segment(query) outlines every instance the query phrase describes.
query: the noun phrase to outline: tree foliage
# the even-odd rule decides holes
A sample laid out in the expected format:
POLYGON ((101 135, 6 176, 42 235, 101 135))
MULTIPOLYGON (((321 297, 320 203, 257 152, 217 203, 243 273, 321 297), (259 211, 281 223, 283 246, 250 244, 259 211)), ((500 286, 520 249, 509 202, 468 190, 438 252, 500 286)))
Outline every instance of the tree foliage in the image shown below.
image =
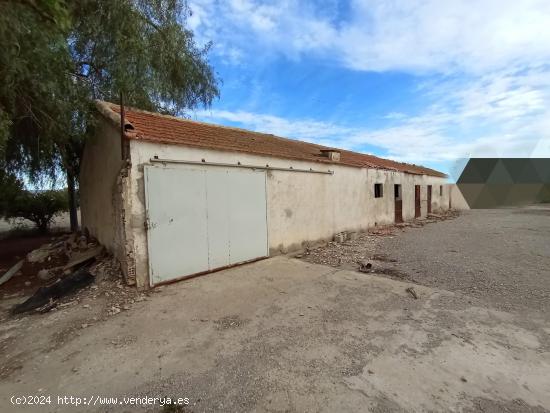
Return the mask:
POLYGON ((11 174, 6 174, 3 170, 0 174, 0 217, 8 219, 15 219, 20 218, 27 219, 35 223, 39 230, 45 232, 53 219, 59 213, 68 209, 67 195, 66 191, 62 190, 38 191, 34 192, 25 190, 21 181, 11 174))
POLYGON ((67 192, 63 190, 52 190, 32 192, 27 190, 23 190, 9 201, 7 210, 4 213, 5 218, 11 219, 20 218, 27 219, 33 222, 41 232, 47 232, 49 226, 55 216, 68 209, 67 192))
POLYGON ((34 177, 39 173, 47 172, 53 173, 59 164, 59 155, 55 149, 54 139, 63 129, 63 125, 68 117, 65 111, 67 107, 59 101, 59 96, 67 96, 71 86, 70 80, 66 75, 67 68, 70 64, 70 57, 64 40, 67 23, 67 14, 56 0, 36 2, 30 0, 17 2, 0 1, 0 79, 0 156, 1 167, 13 171, 22 171, 34 177))
POLYGON ((0 0, 0 103, 0 167, 11 172, 28 174, 32 179, 44 174, 54 176, 63 170, 70 179, 78 176, 84 142, 93 132, 94 109, 93 98, 117 102, 120 94, 124 94, 125 104, 176 115, 196 107, 207 107, 219 95, 218 80, 207 58, 210 45, 198 46, 191 31, 187 29, 185 23, 191 12, 185 0, 59 0, 0 0))

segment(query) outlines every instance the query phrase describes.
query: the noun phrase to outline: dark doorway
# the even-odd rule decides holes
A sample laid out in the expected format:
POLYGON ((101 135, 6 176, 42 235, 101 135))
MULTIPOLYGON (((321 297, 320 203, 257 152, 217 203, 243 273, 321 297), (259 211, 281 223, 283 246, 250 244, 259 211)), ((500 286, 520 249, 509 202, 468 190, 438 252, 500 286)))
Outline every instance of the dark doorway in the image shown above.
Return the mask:
POLYGON ((433 186, 429 185, 427 187, 427 212, 429 215, 432 211, 432 187, 433 186))
POLYGON ((402 211, 402 202, 401 185, 395 183, 394 187, 395 209, 395 223, 401 223, 403 222, 402 211))
POLYGON ((420 189, 420 185, 415 185, 415 218, 419 218, 421 215, 421 208, 420 189))

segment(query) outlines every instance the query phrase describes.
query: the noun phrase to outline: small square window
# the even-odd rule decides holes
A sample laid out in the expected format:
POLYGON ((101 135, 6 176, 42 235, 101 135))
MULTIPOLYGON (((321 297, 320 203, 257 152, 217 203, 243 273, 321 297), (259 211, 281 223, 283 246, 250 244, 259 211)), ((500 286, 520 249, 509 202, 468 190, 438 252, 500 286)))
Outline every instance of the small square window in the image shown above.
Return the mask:
POLYGON ((443 187, 444 186, 440 185, 440 196, 443 196, 443 187))
POLYGON ((401 185, 399 184, 395 184, 394 187, 394 196, 396 200, 401 200, 401 185))
POLYGON ((381 183, 378 183, 374 184, 374 194, 375 198, 379 198, 383 197, 383 186, 381 183))

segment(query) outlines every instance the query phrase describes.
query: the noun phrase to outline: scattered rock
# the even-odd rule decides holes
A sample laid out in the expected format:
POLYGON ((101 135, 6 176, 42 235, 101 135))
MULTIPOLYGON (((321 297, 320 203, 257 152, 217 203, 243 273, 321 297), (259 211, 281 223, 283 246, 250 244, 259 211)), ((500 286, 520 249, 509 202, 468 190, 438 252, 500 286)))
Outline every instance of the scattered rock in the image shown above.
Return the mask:
POLYGON ((418 296, 416 292, 413 287, 409 287, 406 289, 406 293, 407 291, 414 299, 418 299, 418 296))
POLYGON ((121 309, 115 306, 112 306, 110 310, 109 309, 108 314, 112 316, 113 315, 115 315, 121 312, 121 309))
POLYGON ((394 235, 394 231, 395 227, 393 226, 380 226, 382 227, 377 227, 369 229, 369 233, 373 235, 383 236, 387 236, 394 235))
POLYGON ((26 260, 30 263, 40 263, 44 262, 51 252, 49 248, 49 244, 47 244, 48 248, 41 247, 41 248, 34 250, 27 254, 26 260))
POLYGON ((360 263, 359 270, 361 272, 367 273, 371 272, 372 267, 372 263, 368 262, 364 263, 360 263))
MULTIPOLYGON (((233 315, 231 316, 227 316, 213 322, 215 323, 217 328, 222 329, 236 328, 239 327, 244 324, 248 320, 243 320, 237 315, 233 315)), ((201 321, 203 321, 202 318, 201 321)))
POLYGON ((346 239, 346 234, 345 232, 341 232, 334 235, 334 241, 338 243, 343 243, 346 239))
POLYGON ((358 237, 358 233, 356 232, 347 232, 346 236, 347 240, 351 240, 352 241, 357 239, 358 237))
POLYGON ((45 269, 41 269, 37 274, 37 277, 42 280, 46 281, 51 279, 55 277, 56 275, 54 271, 54 269, 49 269, 43 268, 45 269))

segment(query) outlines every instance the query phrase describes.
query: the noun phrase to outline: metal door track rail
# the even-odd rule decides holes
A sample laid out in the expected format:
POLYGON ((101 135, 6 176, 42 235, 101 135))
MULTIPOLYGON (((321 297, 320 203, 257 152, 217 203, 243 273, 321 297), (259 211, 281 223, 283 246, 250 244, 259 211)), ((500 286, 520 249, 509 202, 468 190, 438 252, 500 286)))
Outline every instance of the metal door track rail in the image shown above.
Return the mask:
POLYGON ((270 170, 292 172, 310 173, 323 174, 333 175, 335 173, 330 170, 326 171, 322 171, 310 169, 299 169, 290 167, 288 168, 264 166, 249 165, 243 164, 237 163, 239 164, 221 163, 213 162, 191 161, 182 160, 164 159, 156 158, 150 158, 150 163, 173 163, 177 164, 200 165, 226 167, 243 168, 261 170, 270 170))

